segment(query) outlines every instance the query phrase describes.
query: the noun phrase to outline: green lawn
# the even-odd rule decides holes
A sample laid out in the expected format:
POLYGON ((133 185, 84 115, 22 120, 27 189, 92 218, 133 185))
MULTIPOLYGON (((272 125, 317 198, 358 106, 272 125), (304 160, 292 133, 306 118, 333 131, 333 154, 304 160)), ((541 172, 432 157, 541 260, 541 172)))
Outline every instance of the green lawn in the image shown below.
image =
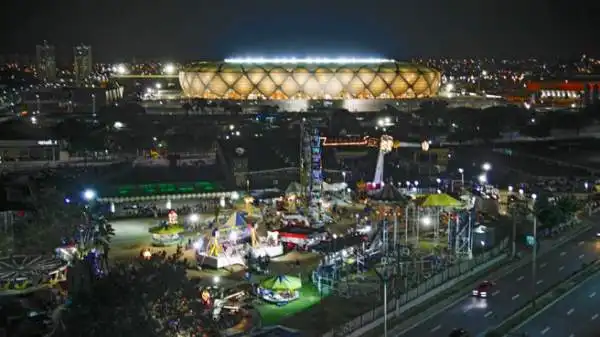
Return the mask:
POLYGON ((265 303, 255 306, 261 315, 263 326, 277 325, 283 319, 294 315, 311 307, 320 302, 320 296, 317 288, 311 283, 307 284, 304 284, 300 291, 300 298, 283 306, 279 306, 272 304, 265 303))

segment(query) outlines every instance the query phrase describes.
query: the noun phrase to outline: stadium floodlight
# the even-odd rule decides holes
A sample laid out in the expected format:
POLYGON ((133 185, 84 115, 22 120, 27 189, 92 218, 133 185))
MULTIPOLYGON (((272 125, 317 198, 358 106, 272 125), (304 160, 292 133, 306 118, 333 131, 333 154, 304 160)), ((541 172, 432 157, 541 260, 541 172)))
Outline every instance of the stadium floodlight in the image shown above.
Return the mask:
POLYGON ((167 63, 164 67, 163 71, 168 75, 171 75, 175 73, 176 72, 176 68, 174 64, 170 63, 167 63))
POLYGON ((257 57, 255 58, 250 57, 246 58, 231 58, 225 59, 225 63, 248 64, 259 64, 263 63, 282 64, 294 64, 298 63, 301 64, 374 64, 396 62, 392 59, 374 58, 359 58, 347 57, 329 58, 325 57, 305 58, 297 58, 293 57, 289 58, 273 58, 257 57))
POLYGON ((119 64, 114 67, 113 70, 115 72, 119 75, 124 75, 128 73, 128 71, 127 67, 123 64, 119 64))

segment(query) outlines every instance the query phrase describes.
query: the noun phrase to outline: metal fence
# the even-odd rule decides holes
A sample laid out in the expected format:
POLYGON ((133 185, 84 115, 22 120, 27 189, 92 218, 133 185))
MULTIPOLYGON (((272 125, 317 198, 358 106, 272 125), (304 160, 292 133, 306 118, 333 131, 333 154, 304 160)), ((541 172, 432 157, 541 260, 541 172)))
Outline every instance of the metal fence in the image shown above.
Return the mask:
MULTIPOLYGON (((400 294, 397 298, 393 298, 387 305, 388 313, 393 312, 396 308, 404 305, 416 299, 420 296, 430 291, 459 276, 470 272, 477 267, 489 261, 503 253, 508 246, 509 240, 505 238, 498 246, 480 255, 476 256, 471 260, 464 261, 454 265, 443 271, 433 276, 423 283, 403 294, 400 294)), ((355 318, 348 321, 344 324, 324 334, 323 337, 344 337, 384 316, 384 305, 381 304, 376 307, 355 318)))

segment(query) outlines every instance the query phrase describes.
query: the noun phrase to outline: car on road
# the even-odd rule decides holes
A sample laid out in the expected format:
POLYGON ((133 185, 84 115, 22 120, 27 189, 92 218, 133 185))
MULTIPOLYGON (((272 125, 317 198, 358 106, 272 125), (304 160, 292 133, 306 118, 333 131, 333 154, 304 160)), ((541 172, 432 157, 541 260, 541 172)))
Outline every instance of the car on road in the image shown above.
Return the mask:
POLYGON ((476 297, 482 298, 486 298, 490 292, 492 287, 494 286, 494 283, 489 281, 484 281, 478 285, 472 292, 472 295, 476 297))
POLYGON ((470 334, 466 330, 461 328, 457 328, 450 332, 449 337, 470 337, 470 334))

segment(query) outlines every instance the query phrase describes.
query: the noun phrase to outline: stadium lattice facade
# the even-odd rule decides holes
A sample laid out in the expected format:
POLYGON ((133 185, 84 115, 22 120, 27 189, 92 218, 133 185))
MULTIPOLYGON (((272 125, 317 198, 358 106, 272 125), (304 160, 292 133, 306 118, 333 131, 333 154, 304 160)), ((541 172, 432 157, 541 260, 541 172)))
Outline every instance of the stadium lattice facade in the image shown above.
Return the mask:
POLYGON ((278 100, 297 99, 399 99, 432 97, 437 95, 440 84, 440 74, 437 70, 413 64, 392 61, 373 64, 341 64, 325 63, 321 64, 283 63, 252 63, 246 64, 222 62, 215 63, 203 62, 180 72, 179 80, 185 96, 209 99, 237 99, 241 100, 266 99, 278 100))

